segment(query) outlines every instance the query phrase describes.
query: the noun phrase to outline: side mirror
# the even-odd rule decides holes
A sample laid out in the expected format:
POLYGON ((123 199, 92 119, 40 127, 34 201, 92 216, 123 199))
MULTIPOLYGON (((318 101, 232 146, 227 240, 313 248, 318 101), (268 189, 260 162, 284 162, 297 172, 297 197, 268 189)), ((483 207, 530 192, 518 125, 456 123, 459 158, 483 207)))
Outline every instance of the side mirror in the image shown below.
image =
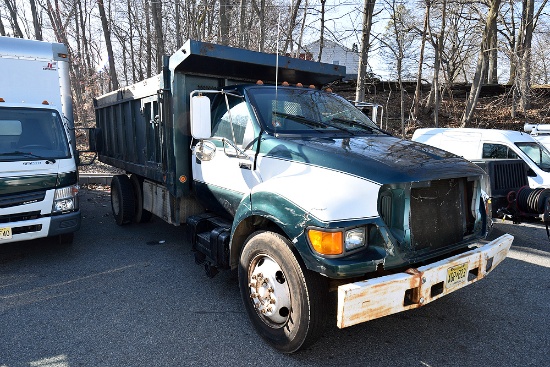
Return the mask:
POLYGON ((191 135, 196 139, 200 140, 205 139, 209 139, 212 133, 211 130, 211 122, 210 99, 205 96, 200 95, 196 96, 191 96, 190 101, 190 109, 191 135))

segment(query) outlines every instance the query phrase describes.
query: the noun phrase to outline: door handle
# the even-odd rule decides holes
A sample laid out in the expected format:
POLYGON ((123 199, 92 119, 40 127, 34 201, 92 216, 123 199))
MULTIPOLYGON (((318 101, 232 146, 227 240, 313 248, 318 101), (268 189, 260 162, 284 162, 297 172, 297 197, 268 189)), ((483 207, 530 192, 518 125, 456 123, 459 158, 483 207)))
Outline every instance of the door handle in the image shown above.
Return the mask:
POLYGON ((251 167, 251 163, 245 162, 239 162, 239 168, 244 169, 251 170, 252 166, 251 167))

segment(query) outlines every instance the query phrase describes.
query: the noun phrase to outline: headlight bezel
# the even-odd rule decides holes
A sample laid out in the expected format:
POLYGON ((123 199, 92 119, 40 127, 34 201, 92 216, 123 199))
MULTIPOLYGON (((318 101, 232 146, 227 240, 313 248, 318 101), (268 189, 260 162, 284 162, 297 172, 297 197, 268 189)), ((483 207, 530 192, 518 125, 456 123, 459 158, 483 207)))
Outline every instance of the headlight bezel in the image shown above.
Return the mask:
POLYGON ((79 185, 71 185, 66 187, 56 188, 54 194, 52 206, 52 214, 61 214, 71 212, 78 210, 79 206, 78 197, 79 185))

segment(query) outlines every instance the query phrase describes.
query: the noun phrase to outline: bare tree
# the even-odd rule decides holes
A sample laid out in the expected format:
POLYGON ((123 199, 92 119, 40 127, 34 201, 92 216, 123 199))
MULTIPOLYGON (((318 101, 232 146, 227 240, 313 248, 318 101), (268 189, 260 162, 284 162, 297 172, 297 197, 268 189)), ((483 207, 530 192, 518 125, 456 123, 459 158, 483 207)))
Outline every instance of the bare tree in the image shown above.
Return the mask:
POLYGON ((11 24, 13 32, 14 37, 21 38, 24 36, 19 24, 17 16, 17 9, 15 1, 5 0, 4 1, 4 2, 8 11, 10 16, 9 20, 11 24))
POLYGON ((1 15, 1 11, 0 13, 0 36, 6 36, 6 33, 4 25, 2 21, 1 15))
POLYGON ((411 117, 413 120, 417 120, 420 112, 421 86, 422 80, 422 73, 424 60, 424 56, 425 46, 428 28, 428 24, 430 15, 431 4, 431 0, 424 0, 425 7, 425 11, 423 24, 423 28, 421 32, 421 41, 420 54, 418 64, 417 78, 415 90, 415 94, 413 100, 411 117))
POLYGON ((464 113, 461 122, 461 127, 465 127, 470 124, 479 95, 482 83, 487 72, 485 65, 486 58, 488 58, 489 48, 492 43, 491 38, 497 36, 491 32, 494 28, 492 23, 496 21, 501 1, 502 0, 491 0, 483 33, 481 42, 476 70, 472 83, 469 95, 466 104, 464 113))
POLYGON ((324 40, 325 20, 325 8, 326 0, 320 0, 321 4, 321 19, 320 30, 319 47, 318 62, 320 62, 322 58, 322 54, 324 46, 324 40))
POLYGON ((109 70, 110 76, 111 86, 113 90, 119 89, 119 85, 115 65, 113 50, 111 40, 111 35, 108 23, 104 6, 103 0, 97 0, 103 31, 108 57, 109 70))
POLYGON ((157 72, 160 72, 162 65, 162 58, 165 52, 164 41, 164 36, 162 26, 162 3, 159 1, 152 1, 151 6, 155 34, 156 54, 156 58, 157 72))
POLYGON ((43 40, 42 35, 42 31, 39 14, 38 14, 35 0, 30 0, 31 12, 33 20, 34 34, 35 39, 38 40, 43 40))
POLYGON ((364 0, 363 17, 362 25, 361 46, 360 58, 359 60, 356 93, 356 101, 364 101, 367 78, 368 57, 370 46, 370 36, 374 11, 375 1, 377 0, 364 0))

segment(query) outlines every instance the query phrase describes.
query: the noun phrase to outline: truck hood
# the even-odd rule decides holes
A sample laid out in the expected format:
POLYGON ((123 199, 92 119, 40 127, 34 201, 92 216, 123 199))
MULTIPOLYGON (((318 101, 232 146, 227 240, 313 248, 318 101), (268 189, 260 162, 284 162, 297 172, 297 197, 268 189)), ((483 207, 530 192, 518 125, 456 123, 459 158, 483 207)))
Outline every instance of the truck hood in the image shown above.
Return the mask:
POLYGON ((267 156, 288 160, 297 161, 346 173, 380 184, 423 181, 482 175, 484 171, 474 164, 464 159, 446 151, 426 145, 389 136, 372 135, 365 137, 339 138, 266 138, 262 143, 262 151, 266 152, 267 156))

